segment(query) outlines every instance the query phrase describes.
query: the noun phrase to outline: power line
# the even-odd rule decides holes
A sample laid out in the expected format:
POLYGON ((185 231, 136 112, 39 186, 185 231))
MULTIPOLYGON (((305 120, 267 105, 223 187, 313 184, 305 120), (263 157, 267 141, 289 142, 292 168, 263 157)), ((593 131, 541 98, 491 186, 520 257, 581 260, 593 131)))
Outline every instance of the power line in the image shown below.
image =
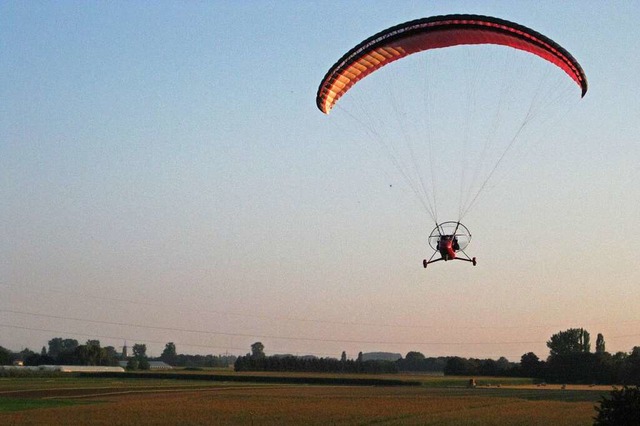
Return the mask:
MULTIPOLYGON (((138 338, 109 336, 97 334, 92 334, 82 333, 65 330, 59 330, 38 328, 12 325, 0 323, 0 327, 5 328, 53 333, 58 333, 73 336, 80 336, 92 338, 100 338, 118 340, 125 340, 139 342, 161 344, 165 344, 165 341, 158 341, 138 338)), ((189 343, 179 342, 172 342, 178 347, 185 347, 202 348, 224 350, 236 350, 246 352, 247 348, 242 348, 227 346, 224 347, 189 343)), ((311 352, 304 350, 304 355, 312 355, 320 357, 324 356, 329 357, 337 357, 335 353, 311 352)), ((270 350, 270 352, 278 354, 289 354, 303 352, 299 350, 281 349, 270 350)), ((511 359, 517 359, 522 355, 483 355, 491 359, 503 357, 511 359)), ((433 355, 434 358, 441 357, 445 357, 450 355, 433 355)))
MULTIPOLYGON (((0 324, 0 327, 6 328, 53 333, 59 333, 74 336, 80 336, 92 338, 97 338, 117 340, 126 340, 130 341, 160 344, 166 344, 166 341, 161 341, 127 337, 119 337, 96 334, 93 334, 74 332, 66 330, 57 330, 20 326, 8 324, 0 324)), ((178 342, 173 342, 176 346, 185 347, 202 348, 222 350, 236 350, 246 352, 247 348, 242 348, 227 346, 216 346, 178 342)), ((335 354, 321 353, 318 352, 306 353, 305 354, 320 356, 336 356, 335 354)), ((299 352, 286 349, 276 349, 275 352, 282 353, 299 352)))
POLYGON ((132 327, 168 331, 193 333, 211 335, 219 335, 233 337, 267 338, 272 339, 299 341, 307 341, 329 343, 366 344, 395 345, 449 345, 453 346, 470 345, 497 345, 520 344, 538 344, 542 342, 538 341, 512 341, 490 342, 467 341, 463 342, 411 342, 377 341, 342 339, 333 339, 304 337, 269 335, 254 333, 235 333, 224 331, 219 331, 199 330, 183 328, 146 325, 120 322, 106 321, 61 316, 5 309, 0 309, 1 312, 62 320, 67 320, 106 325, 111 325, 132 327))
MULTIPOLYGON (((105 321, 36 313, 6 309, 0 309, 0 312, 61 320, 66 320, 105 325, 111 325, 168 331, 184 332, 211 335, 221 335, 229 337, 234 337, 304 341, 328 343, 382 345, 425 346, 463 346, 468 345, 475 346, 540 344, 547 343, 540 341, 507 341, 489 342, 485 341, 443 342, 430 341, 426 342, 399 342, 395 341, 367 340, 332 339, 267 335, 240 333, 222 332, 172 327, 153 326, 121 322, 105 321)), ((154 340, 117 336, 109 336, 48 329, 44 329, 6 324, 0 324, 0 327, 37 331, 51 332, 121 340, 143 341, 150 343, 163 344, 167 342, 154 340)), ((221 349, 221 346, 184 343, 178 343, 184 346, 198 348, 221 349)), ((629 335, 609 336, 608 340, 639 337, 640 334, 627 334, 629 335)), ((318 356, 335 356, 335 354, 321 353, 306 353, 318 356)), ((231 349, 245 352, 246 348, 241 348, 225 346, 226 350, 231 349)), ((276 349, 275 352, 284 353, 298 352, 300 351, 280 350, 276 349)))
MULTIPOLYGON (((567 324, 541 324, 519 325, 485 325, 451 326, 432 326, 417 324, 396 324, 369 322, 347 321, 343 321, 320 319, 310 319, 306 318, 273 316, 257 314, 249 312, 238 313, 238 312, 215 310, 195 310, 190 308, 187 312, 194 313, 198 312, 202 313, 247 318, 255 318, 265 320, 310 323, 336 325, 374 327, 434 330, 444 329, 449 330, 462 329, 466 330, 485 329, 494 329, 513 330, 532 329, 539 328, 543 329, 565 327, 567 324)), ((162 304, 111 297, 97 296, 57 290, 48 289, 44 290, 25 287, 18 287, 8 284, 0 283, 1 286, 18 290, 21 292, 27 291, 41 293, 48 293, 59 294, 90 299, 123 303, 167 309, 176 311, 175 306, 162 304)), ((640 319, 636 320, 616 321, 615 325, 626 324, 640 323, 640 319)), ((593 322, 585 324, 589 326, 606 325, 612 324, 609 322, 593 322)))

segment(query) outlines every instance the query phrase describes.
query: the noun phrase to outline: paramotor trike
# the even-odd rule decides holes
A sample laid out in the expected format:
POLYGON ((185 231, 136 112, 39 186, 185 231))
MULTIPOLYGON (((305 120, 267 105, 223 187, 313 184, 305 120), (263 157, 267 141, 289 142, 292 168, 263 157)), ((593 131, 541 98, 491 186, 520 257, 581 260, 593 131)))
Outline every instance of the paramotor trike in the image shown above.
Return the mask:
POLYGON ((430 264, 438 261, 459 260, 470 262, 476 267, 476 257, 470 258, 464 250, 471 241, 471 235, 467 227, 459 222, 451 221, 438 224, 432 231, 428 239, 430 247, 434 249, 434 252, 430 258, 422 260, 424 269, 430 264), (432 259, 438 254, 440 254, 440 258, 432 259), (459 257, 460 253, 465 257, 459 257))

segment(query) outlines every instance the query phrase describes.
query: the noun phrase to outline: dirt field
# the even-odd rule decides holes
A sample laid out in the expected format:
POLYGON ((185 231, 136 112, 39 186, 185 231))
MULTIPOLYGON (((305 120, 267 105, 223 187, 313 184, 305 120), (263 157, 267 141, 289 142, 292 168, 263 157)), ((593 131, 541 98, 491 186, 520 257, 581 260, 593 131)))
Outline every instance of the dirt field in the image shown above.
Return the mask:
POLYGON ((389 387, 281 385, 160 380, 137 380, 111 381, 107 379, 43 380, 32 379, 20 382, 4 380, 0 382, 0 425, 79 424, 118 425, 141 424, 221 425, 342 424, 425 424, 465 425, 469 424, 558 425, 591 425, 595 403, 603 392, 591 389, 562 389, 529 387, 482 387, 475 389, 456 387, 389 387), (25 409, 15 405, 15 400, 36 402, 35 408, 25 409), (47 402, 38 407, 37 402, 47 402))

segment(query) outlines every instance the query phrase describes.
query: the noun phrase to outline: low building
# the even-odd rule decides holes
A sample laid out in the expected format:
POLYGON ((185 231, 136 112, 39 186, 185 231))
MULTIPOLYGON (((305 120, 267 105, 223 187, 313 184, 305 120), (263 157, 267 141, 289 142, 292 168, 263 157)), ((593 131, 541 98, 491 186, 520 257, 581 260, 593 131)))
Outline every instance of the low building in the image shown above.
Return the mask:
MULTIPOLYGON (((162 361, 148 361, 150 370, 169 370, 174 368, 170 365, 162 361)), ((119 366, 123 368, 127 368, 128 361, 126 360, 124 361, 119 361, 119 366)))
POLYGON ((17 366, 0 366, 0 369, 4 369, 38 371, 48 371, 71 372, 125 372, 124 368, 117 366, 89 366, 67 365, 50 365, 28 366, 17 366))

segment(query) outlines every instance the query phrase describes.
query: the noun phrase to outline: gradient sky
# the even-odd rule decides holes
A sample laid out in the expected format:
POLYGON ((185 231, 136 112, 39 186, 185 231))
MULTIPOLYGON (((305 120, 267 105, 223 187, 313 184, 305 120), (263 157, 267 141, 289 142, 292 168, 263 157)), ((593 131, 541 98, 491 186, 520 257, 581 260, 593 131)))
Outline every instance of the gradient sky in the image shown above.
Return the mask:
POLYGON ((0 9, 0 345, 16 351, 26 347, 38 351, 51 338, 99 339, 104 347, 146 342, 150 355, 159 356, 166 342, 175 341, 179 353, 246 354, 254 341, 264 342, 266 354, 285 353, 355 357, 359 351, 422 352, 427 356, 506 357, 516 362, 526 351, 547 358, 546 342, 553 333, 577 326, 604 335, 608 352, 629 351, 640 343, 640 183, 640 104, 637 95, 640 2, 393 1, 368 2, 336 1, 158 2, 2 1, 0 9), (545 135, 543 149, 532 150, 531 168, 509 170, 509 179, 495 184, 465 221, 475 236, 468 250, 480 260, 476 269, 460 262, 422 269, 430 226, 407 192, 390 188, 388 176, 377 173, 369 160, 330 130, 329 121, 315 106, 315 90, 328 68, 349 48, 375 32, 412 19, 446 13, 480 13, 518 22, 553 38, 573 53, 586 71, 591 89, 555 133, 545 135))

